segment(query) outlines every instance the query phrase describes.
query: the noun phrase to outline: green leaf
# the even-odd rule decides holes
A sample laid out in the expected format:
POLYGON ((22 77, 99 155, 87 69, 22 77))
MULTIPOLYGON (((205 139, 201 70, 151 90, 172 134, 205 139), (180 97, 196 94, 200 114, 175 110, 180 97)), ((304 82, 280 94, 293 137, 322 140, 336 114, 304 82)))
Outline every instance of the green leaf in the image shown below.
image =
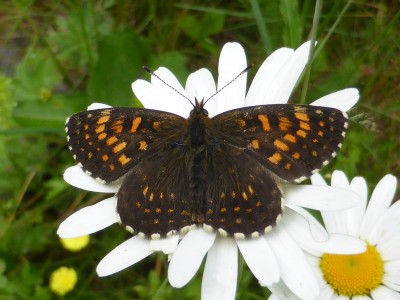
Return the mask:
POLYGON ((46 102, 39 101, 21 102, 14 109, 13 114, 14 120, 20 124, 29 128, 29 130, 36 128, 53 131, 63 131, 66 118, 70 115, 80 110, 85 110, 90 101, 84 94, 75 93, 70 95, 56 95, 46 102))
POLYGON ((303 25, 298 5, 298 0, 280 0, 280 9, 283 19, 285 25, 283 33, 283 40, 285 45, 294 48, 298 47, 301 43, 303 38, 303 25))
POLYGON ((204 14, 202 18, 197 18, 192 15, 188 15, 184 17, 180 25, 182 29, 188 36, 197 41, 201 41, 206 38, 221 31, 224 25, 225 17, 223 14, 217 14, 207 13, 209 14, 204 14))
POLYGON ((107 36, 100 40, 99 45, 99 56, 98 61, 94 68, 90 71, 88 86, 88 93, 92 102, 101 102, 116 106, 127 106, 132 104, 133 94, 131 88, 131 83, 138 78, 139 74, 143 74, 142 65, 146 60, 148 53, 147 47, 145 45, 133 30, 123 30, 107 36))
POLYGON ((15 97, 19 101, 31 101, 40 99, 43 91, 44 90, 52 91, 56 84, 60 82, 61 77, 53 61, 49 57, 50 55, 48 51, 41 49, 30 48, 32 49, 28 49, 27 53, 21 63, 17 65, 15 78, 13 81, 13 89, 15 97))
POLYGON ((162 66, 167 68, 171 70, 174 74, 180 81, 184 87, 185 82, 182 80, 185 80, 188 74, 186 66, 187 61, 187 57, 180 53, 181 52, 172 51, 171 52, 167 52, 159 55, 155 55, 150 58, 149 66, 153 69, 157 69, 157 68, 162 66))

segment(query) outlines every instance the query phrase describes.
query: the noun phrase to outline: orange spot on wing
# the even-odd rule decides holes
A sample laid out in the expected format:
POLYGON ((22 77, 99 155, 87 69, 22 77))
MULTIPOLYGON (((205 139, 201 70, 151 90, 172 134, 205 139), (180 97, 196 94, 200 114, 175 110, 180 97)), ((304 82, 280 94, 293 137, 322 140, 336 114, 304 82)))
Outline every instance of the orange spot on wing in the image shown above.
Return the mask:
POLYGON ((263 130, 268 131, 272 130, 271 129, 268 117, 265 115, 258 115, 258 118, 262 124, 263 130))
POLYGON ((272 155, 273 156, 268 157, 268 160, 272 163, 277 165, 282 159, 282 157, 280 153, 277 152, 272 155))
POLYGON ((105 115, 105 116, 100 117, 97 122, 98 125, 105 123, 109 121, 110 117, 109 115, 105 115))
POLYGON ((290 170, 292 165, 290 163, 286 163, 284 167, 285 169, 290 170))
POLYGON ((291 134, 287 134, 284 136, 284 140, 288 141, 292 143, 296 143, 297 140, 295 136, 291 134))
POLYGON ((251 185, 248 185, 248 189, 251 195, 255 194, 254 193, 254 191, 251 185))
POLYGON ((243 128, 246 126, 246 122, 242 119, 238 119, 240 120, 237 120, 239 124, 240 127, 243 128))
POLYGON ((259 149, 259 141, 257 140, 252 140, 250 144, 252 148, 257 149, 259 149))
POLYGON ((139 146, 139 150, 147 150, 148 146, 149 145, 145 142, 147 141, 142 140, 144 141, 140 141, 139 144, 140 144, 139 146))
POLYGON ((300 128, 301 128, 308 131, 311 129, 310 124, 306 122, 300 121, 300 128))
POLYGON ((273 141, 275 142, 274 143, 275 147, 283 151, 288 151, 289 149, 289 148, 286 144, 281 141, 277 139, 273 141))
POLYGON ((159 129, 160 125, 161 122, 157 121, 153 122, 153 128, 157 130, 159 129))
POLYGON ((304 121, 308 121, 310 120, 308 115, 305 113, 300 112, 296 112, 294 113, 296 118, 299 120, 304 121))
POLYGON ((123 120, 118 120, 114 122, 113 122, 112 126, 112 130, 116 133, 118 133, 122 132, 123 128, 123 120))
POLYGON ((307 133, 303 130, 297 130, 296 133, 298 136, 305 138, 307 137, 307 133))
POLYGON ((118 144, 113 148, 113 152, 116 153, 122 150, 126 147, 127 143, 126 142, 122 142, 118 144))
POLYGON ((127 157, 123 154, 118 158, 118 162, 119 161, 121 165, 124 165, 128 163, 128 162, 132 159, 127 157))
POLYGON ((299 159, 300 157, 300 153, 298 152, 294 152, 292 155, 293 158, 295 159, 299 159))
POLYGON ((146 196, 148 190, 148 186, 145 186, 144 190, 143 188, 143 195, 146 196))
POLYGON ((108 135, 104 132, 102 132, 102 133, 98 135, 98 139, 101 140, 105 139, 107 136, 108 135))
POLYGON ((108 154, 107 156, 106 154, 102 156, 102 160, 105 162, 109 159, 108 154))
POLYGON ((106 142, 107 146, 109 146, 113 144, 118 141, 118 140, 119 139, 114 136, 110 137, 109 140, 108 138, 106 142))
POLYGON ((98 133, 103 132, 105 128, 105 125, 103 124, 101 125, 97 127, 96 126, 95 132, 98 133))
POLYGON ((137 129, 141 122, 142 118, 140 117, 135 117, 132 122, 132 125, 130 131, 132 133, 136 132, 137 129))
POLYGON ((113 127, 113 131, 116 133, 121 133, 123 129, 123 126, 122 125, 118 125, 118 126, 113 127))
POLYGON ((292 125, 292 124, 288 118, 284 117, 280 117, 278 118, 279 120, 279 128, 283 131, 287 131, 292 125))

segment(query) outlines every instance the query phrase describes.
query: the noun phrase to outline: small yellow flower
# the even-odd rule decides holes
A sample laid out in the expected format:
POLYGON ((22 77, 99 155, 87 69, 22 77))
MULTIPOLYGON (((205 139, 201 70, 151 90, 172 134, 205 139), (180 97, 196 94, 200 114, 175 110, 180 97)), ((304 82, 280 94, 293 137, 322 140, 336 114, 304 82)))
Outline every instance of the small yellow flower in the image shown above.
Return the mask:
POLYGON ((49 285, 51 290, 56 294, 60 296, 63 296, 74 289, 75 286, 78 278, 77 275, 76 271, 72 268, 65 267, 61 267, 56 270, 52 272, 49 285))
POLYGON ((86 247, 89 243, 90 239, 89 235, 87 235, 83 236, 74 238, 61 238, 60 241, 64 248, 70 251, 75 252, 79 251, 86 247))
POLYGON ((40 100, 42 100, 44 102, 48 101, 52 96, 52 91, 46 88, 42 88, 40 91, 40 96, 39 94, 40 100))

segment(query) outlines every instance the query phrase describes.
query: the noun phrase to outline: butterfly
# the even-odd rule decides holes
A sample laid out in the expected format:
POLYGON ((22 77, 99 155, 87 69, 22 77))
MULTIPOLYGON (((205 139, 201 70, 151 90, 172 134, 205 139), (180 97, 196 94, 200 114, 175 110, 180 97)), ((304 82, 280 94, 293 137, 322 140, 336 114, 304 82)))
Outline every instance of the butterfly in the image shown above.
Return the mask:
POLYGON ((280 219, 284 205, 284 195, 280 186, 282 182, 299 182, 316 172, 330 161, 340 148, 347 128, 347 115, 337 109, 317 106, 284 104, 261 105, 230 110, 210 118, 204 106, 205 102, 196 100, 188 119, 172 113, 149 109, 120 107, 93 110, 76 113, 67 119, 66 126, 69 147, 77 163, 88 174, 102 183, 121 182, 117 196, 117 211, 121 223, 127 230, 140 236, 156 239, 184 232, 196 225, 210 231, 218 231, 221 235, 239 238, 254 238, 269 231, 280 219))

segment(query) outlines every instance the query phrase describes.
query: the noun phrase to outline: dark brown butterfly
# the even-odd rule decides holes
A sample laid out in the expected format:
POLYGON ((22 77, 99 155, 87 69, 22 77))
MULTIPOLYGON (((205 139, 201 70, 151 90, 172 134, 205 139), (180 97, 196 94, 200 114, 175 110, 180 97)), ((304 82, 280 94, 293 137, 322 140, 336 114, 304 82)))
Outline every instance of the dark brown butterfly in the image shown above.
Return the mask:
POLYGON ((122 184, 117 194, 117 209, 122 224, 126 229, 139 235, 154 238, 169 236, 188 229, 192 226, 201 225, 207 230, 217 230, 223 235, 239 238, 256 237, 272 228, 280 217, 283 205, 283 194, 279 186, 280 181, 290 182, 302 180, 318 170, 332 159, 341 146, 347 126, 347 114, 333 108, 284 104, 264 105, 234 109, 209 118, 203 101, 196 101, 188 119, 174 114, 156 110, 128 108, 111 108, 86 111, 71 115, 66 124, 69 147, 76 160, 86 173, 104 183, 121 180, 122 184))

